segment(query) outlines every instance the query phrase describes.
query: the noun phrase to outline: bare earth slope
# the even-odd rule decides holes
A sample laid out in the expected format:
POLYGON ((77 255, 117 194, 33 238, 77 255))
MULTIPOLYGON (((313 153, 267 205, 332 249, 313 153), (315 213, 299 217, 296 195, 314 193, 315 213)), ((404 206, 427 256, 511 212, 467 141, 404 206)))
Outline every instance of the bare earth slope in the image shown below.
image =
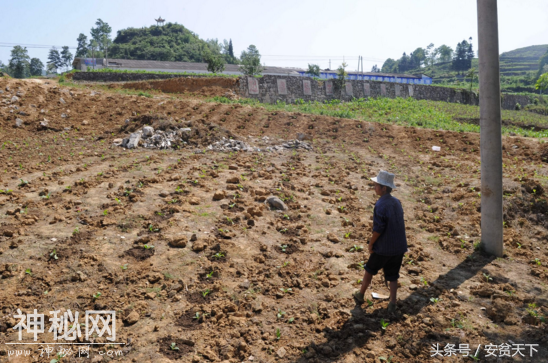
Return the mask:
MULTIPOLYGON (((82 88, 67 88, 53 82, 0 79, 0 301, 0 362, 49 362, 36 345, 24 346, 33 353, 26 357, 9 356, 18 337, 13 316, 20 308, 22 313, 60 311, 113 310, 117 311, 116 341, 126 345, 95 345, 90 354, 93 362, 111 360, 100 352, 118 350, 118 362, 222 361, 287 362, 379 362, 379 357, 393 357, 393 362, 439 362, 472 361, 461 356, 431 358, 432 345, 469 344, 472 355, 481 343, 480 361, 498 361, 485 351, 486 344, 540 344, 531 359, 528 348, 513 360, 536 362, 548 360, 546 332, 548 262, 545 184, 547 148, 533 139, 504 137, 505 207, 505 258, 496 259, 480 254, 479 135, 398 127, 330 117, 268 112, 261 108, 209 103, 198 98, 140 97, 82 88), (374 300, 359 307, 351 297, 362 276, 375 197, 370 178, 382 169, 396 173, 398 189, 393 193, 404 205, 409 246, 401 271, 398 312, 386 313, 387 300, 374 300), (163 122, 193 129, 187 145, 174 150, 124 149, 111 143, 148 123, 160 128, 163 122), (313 151, 202 153, 209 144, 229 136, 261 148, 294 139, 299 132, 312 136, 313 151), (288 211, 270 210, 263 200, 275 195, 286 203, 288 211), (432 145, 441 146, 442 152, 432 152, 432 145)), ((387 294, 381 273, 374 278, 373 292, 387 294)), ((88 362, 74 351, 62 362, 88 362)), ((52 332, 38 336, 38 342, 53 343, 52 332)), ((22 333, 24 342, 33 342, 32 334, 22 333)), ((94 343, 106 343, 105 337, 93 337, 94 343)))

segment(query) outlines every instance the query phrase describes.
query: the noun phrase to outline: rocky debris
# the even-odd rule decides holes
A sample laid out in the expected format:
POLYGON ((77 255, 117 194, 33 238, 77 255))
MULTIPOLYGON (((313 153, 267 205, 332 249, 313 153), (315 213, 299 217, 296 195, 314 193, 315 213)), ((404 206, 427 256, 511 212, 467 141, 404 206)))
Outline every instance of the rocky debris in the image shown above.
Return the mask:
POLYGON ((129 149, 137 148, 139 144, 139 142, 141 138, 141 133, 137 132, 138 133, 133 133, 127 138, 123 139, 121 146, 126 148, 129 149))
MULTIPOLYGON (((275 146, 270 148, 277 151, 285 149, 299 149, 312 150, 312 148, 308 143, 295 139, 296 140, 292 140, 285 143, 280 146, 275 146)), ((268 146, 266 150, 269 150, 268 146)))
POLYGON ((18 118, 17 117, 15 123, 15 127, 17 127, 18 128, 23 126, 24 121, 22 119, 18 118))
POLYGON ((271 207, 273 209, 279 210, 283 210, 284 211, 288 209, 287 205, 280 199, 279 198, 274 196, 271 196, 266 199, 265 203, 271 207))
POLYGON ((66 101, 61 97, 59 101, 61 102, 59 103, 66 104, 66 101))
POLYGON ((11 98, 11 102, 14 103, 19 101, 20 100, 17 96, 14 96, 11 98))
POLYGON ((227 139, 223 137, 221 140, 211 145, 207 146, 207 150, 226 152, 237 151, 260 151, 256 149, 241 141, 232 139, 227 139))
POLYGON ((153 128, 149 126, 145 126, 142 130, 142 137, 145 138, 151 137, 154 133, 154 128, 153 128))

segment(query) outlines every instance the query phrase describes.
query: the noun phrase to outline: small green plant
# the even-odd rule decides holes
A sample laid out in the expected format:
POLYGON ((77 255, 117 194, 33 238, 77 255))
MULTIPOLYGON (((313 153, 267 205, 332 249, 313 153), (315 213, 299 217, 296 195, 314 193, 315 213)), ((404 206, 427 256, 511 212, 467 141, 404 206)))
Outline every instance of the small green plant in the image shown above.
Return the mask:
POLYGON ((286 293, 292 291, 292 288, 280 288, 280 290, 284 293, 286 293))
POLYGON ((76 227, 73 231, 72 234, 73 235, 79 234, 80 233, 79 228, 80 227, 76 227))
POLYGON ((146 244, 144 244, 143 247, 146 251, 147 250, 155 248, 155 246, 146 244))
POLYGON ((217 259, 224 258, 225 256, 225 254, 221 252, 219 252, 214 255, 212 256, 217 259))
POLYGON ((93 299, 95 300, 100 299, 98 298, 102 295, 101 292, 98 292, 93 295, 93 299))
POLYGON ((57 252, 56 254, 56 249, 55 249, 50 253, 50 257, 52 257, 56 260, 58 259, 57 252))
POLYGON ((420 278, 421 283, 423 283, 423 285, 428 286, 428 281, 423 277, 420 278))
POLYGON ((441 300, 440 298, 436 298, 432 297, 431 299, 430 297, 430 301, 434 304, 436 304, 441 300))
POLYGON ((533 262, 540 266, 541 264, 542 266, 542 263, 539 258, 535 258, 532 262, 533 262))
POLYGON ((278 340, 280 339, 282 334, 279 328, 277 328, 275 333, 276 335, 276 339, 278 340))
POLYGON ((199 320, 201 317, 200 313, 198 312, 197 311, 193 317, 193 319, 199 320))
POLYGON ((285 312, 280 309, 278 309, 277 316, 278 319, 284 318, 282 317, 287 313, 285 312))
POLYGON ((490 276, 489 274, 483 273, 483 277, 485 278, 486 282, 492 281, 493 280, 490 276))
POLYGON ((289 221, 290 217, 286 214, 284 214, 283 218, 288 219, 289 221))
POLYGON ((211 293, 211 290, 210 289, 206 289, 206 290, 202 292, 202 296, 205 298, 207 295, 211 293))
POLYGON ((25 270, 25 274, 29 274, 27 275, 32 276, 32 270, 29 268, 25 270))
POLYGON ((383 330, 387 330, 386 329, 389 324, 389 322, 385 321, 382 317, 380 321, 381 325, 381 327, 383 330))
POLYGON ((393 356, 391 356, 387 358, 385 357, 379 357, 379 360, 384 361, 388 362, 386 363, 391 363, 393 358, 393 356))
POLYGON ((170 346, 170 350, 177 350, 178 352, 179 348, 179 346, 178 348, 175 342, 172 342, 170 346))
POLYGON ((370 300, 368 299, 366 299, 367 306, 369 307, 373 306, 374 303, 370 300))
POLYGON ((280 245, 280 248, 282 252, 286 252, 286 251, 288 247, 288 245, 280 245))
POLYGON ((107 216, 108 214, 108 210, 104 210, 103 213, 104 216, 107 216))
POLYGON ((214 273, 214 271, 212 271, 206 275, 206 279, 212 278, 214 273))
POLYGON ((22 179, 20 179, 20 183, 18 185, 19 187, 23 187, 29 184, 29 182, 22 179))
POLYGON ((128 268, 128 264, 125 264, 120 266, 122 270, 127 270, 128 268))
POLYGON ((54 357, 51 361, 50 359, 50 363, 60 363, 65 356, 65 354, 63 354, 59 352, 59 353, 56 354, 55 359, 54 357))

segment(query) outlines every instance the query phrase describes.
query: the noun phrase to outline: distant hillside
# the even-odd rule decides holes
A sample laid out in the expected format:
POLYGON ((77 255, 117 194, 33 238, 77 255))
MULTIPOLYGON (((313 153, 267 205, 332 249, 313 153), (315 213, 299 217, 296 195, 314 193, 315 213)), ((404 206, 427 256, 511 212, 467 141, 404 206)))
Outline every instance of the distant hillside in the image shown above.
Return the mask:
POLYGON ((168 23, 162 26, 155 26, 139 28, 129 28, 118 31, 114 43, 109 50, 109 58, 168 61, 203 62, 202 58, 203 50, 209 48, 210 51, 216 54, 220 54, 220 50, 209 43, 201 39, 194 33, 186 28, 182 25, 174 23, 168 23))
POLYGON ((520 48, 507 52, 501 53, 501 58, 525 58, 533 60, 537 60, 546 53, 548 49, 548 45, 534 45, 529 47, 520 48))
MULTIPOLYGON (((504 92, 522 92, 537 93, 534 87, 539 67, 539 59, 548 51, 548 45, 536 45, 517 49, 507 52, 501 53, 500 60, 501 88, 504 92)), ((433 78, 433 83, 443 85, 454 85, 459 86, 470 81, 469 79, 465 77, 466 72, 458 72, 453 70, 451 66, 451 62, 438 63, 428 67, 412 70, 411 73, 416 74, 424 74, 433 78)), ((472 59, 472 65, 477 71, 478 65, 478 58, 472 59)), ((478 88, 477 77, 472 88, 478 88)))

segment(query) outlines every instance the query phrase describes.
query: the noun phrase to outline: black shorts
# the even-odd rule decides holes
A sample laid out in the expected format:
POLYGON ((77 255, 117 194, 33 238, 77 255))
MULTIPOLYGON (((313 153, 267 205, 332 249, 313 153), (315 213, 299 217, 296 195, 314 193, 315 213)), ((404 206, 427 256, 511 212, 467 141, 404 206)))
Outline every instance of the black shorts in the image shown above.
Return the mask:
POLYGON ((376 275, 380 269, 383 269, 386 281, 396 281, 400 278, 399 273, 403 260, 404 254, 393 256, 384 256, 373 253, 369 258, 365 266, 365 270, 371 274, 376 275))

